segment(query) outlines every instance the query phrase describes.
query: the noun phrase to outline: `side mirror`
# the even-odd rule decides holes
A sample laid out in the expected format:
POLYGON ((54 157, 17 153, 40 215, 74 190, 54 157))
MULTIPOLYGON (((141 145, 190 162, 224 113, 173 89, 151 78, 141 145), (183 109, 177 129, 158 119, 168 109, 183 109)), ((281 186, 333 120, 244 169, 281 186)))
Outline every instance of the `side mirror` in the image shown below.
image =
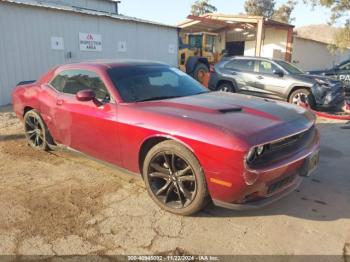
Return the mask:
POLYGON ((273 74, 280 76, 278 77, 283 77, 284 76, 284 72, 281 70, 273 70, 273 74))
POLYGON ((85 102, 95 100, 95 95, 94 91, 93 91, 89 89, 84 89, 86 90, 82 90, 76 93, 76 98, 78 101, 82 101, 85 102))

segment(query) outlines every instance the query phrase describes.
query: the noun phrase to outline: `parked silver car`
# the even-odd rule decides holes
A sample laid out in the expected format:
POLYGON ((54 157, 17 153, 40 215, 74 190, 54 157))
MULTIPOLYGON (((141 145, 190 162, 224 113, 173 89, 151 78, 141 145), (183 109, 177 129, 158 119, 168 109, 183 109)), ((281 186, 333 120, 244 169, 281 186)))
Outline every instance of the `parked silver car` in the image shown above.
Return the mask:
POLYGON ((210 78, 209 85, 209 89, 231 92, 237 92, 274 99, 283 100, 296 104, 301 105, 302 103, 307 104, 314 108, 323 107, 328 107, 343 106, 344 100, 344 90, 343 83, 326 77, 310 75, 305 73, 292 64, 282 60, 275 60, 258 57, 236 57, 226 57, 216 64, 210 78))

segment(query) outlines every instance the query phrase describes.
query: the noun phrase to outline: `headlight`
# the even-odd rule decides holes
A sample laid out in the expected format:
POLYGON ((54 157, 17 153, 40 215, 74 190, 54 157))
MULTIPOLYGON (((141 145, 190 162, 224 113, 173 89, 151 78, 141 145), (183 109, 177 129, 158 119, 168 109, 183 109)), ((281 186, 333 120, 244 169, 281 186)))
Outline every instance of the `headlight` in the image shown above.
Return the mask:
POLYGON ((250 163, 255 160, 256 156, 256 148, 252 148, 248 153, 246 159, 247 163, 250 163))
POLYGON ((261 157, 264 153, 265 149, 265 147, 263 144, 262 146, 252 147, 254 148, 250 149, 246 157, 246 158, 247 163, 250 163, 254 161, 257 157, 261 157))
POLYGON ((329 83, 328 82, 324 80, 319 78, 315 78, 314 80, 318 83, 316 84, 328 86, 329 83))
POLYGON ((256 152, 257 156, 261 156, 264 152, 265 147, 263 146, 259 146, 256 148, 256 152))

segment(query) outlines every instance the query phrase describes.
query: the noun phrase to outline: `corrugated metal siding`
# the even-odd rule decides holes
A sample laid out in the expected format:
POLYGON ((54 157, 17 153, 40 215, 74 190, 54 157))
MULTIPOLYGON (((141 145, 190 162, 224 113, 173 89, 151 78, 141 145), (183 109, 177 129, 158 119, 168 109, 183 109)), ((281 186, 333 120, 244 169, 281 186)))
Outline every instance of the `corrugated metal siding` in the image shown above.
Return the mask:
POLYGON ((62 11, 55 11, 48 9, 17 5, 0 2, 0 33, 2 37, 0 44, 0 106, 11 102, 10 94, 14 86, 20 81, 36 79, 50 68, 58 64, 95 59, 106 59, 129 58, 157 60, 177 66, 177 53, 169 54, 169 44, 177 46, 177 32, 176 28, 158 26, 133 22, 116 20, 111 18, 94 16, 62 11), (85 52, 79 50, 79 32, 101 34, 103 50, 102 52, 85 52), (64 50, 52 50, 50 43, 52 36, 64 37, 64 50), (127 53, 118 52, 118 41, 127 41, 127 53), (66 55, 68 51, 72 52, 72 59, 67 59, 66 55))

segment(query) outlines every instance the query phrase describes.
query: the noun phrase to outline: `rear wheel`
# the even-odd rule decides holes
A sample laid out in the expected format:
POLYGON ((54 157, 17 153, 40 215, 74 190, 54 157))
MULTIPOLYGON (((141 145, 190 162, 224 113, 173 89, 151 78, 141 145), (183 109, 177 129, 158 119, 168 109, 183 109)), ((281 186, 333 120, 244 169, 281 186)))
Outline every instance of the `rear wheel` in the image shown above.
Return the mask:
POLYGON ((50 139, 50 135, 49 134, 46 126, 38 112, 34 110, 31 110, 26 113, 24 117, 24 123, 25 135, 30 146, 38 150, 47 151, 49 150, 48 141, 50 139))
POLYGON ((201 83, 203 83, 205 78, 206 74, 208 74, 209 70, 208 66, 202 63, 200 63, 196 65, 193 75, 196 80, 201 83))
POLYGON ((311 92, 308 90, 304 88, 303 88, 293 91, 289 98, 289 102, 300 106, 304 106, 312 108, 315 106, 315 100, 311 92))
POLYGON ((204 175, 201 167, 198 161, 188 149, 182 145, 174 141, 164 141, 153 147, 148 153, 145 159, 143 167, 143 174, 145 183, 149 194, 154 201, 162 208, 172 213, 180 215, 190 215, 195 213, 202 209, 206 204, 208 199, 208 191, 204 175))
POLYGON ((235 92, 234 86, 231 83, 227 82, 223 82, 225 83, 221 83, 218 87, 218 91, 227 92, 235 92))

